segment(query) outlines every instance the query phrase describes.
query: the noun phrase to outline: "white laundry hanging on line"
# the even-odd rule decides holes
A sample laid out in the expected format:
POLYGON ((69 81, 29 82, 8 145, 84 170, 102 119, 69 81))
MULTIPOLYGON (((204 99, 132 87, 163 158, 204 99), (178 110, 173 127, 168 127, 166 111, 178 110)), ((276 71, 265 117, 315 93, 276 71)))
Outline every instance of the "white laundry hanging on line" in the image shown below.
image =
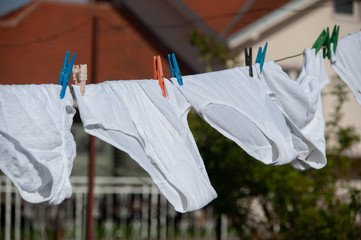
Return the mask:
POLYGON ((72 97, 68 87, 64 99, 60 99, 59 95, 61 90, 61 85, 0 85, 0 169, 6 174, 16 187, 23 199, 31 203, 45 203, 53 205, 60 204, 65 198, 70 198, 72 193, 71 184, 69 178, 72 168, 76 152, 75 142, 70 130, 75 112, 72 97))
POLYGON ((109 81, 98 84, 87 85, 87 93, 81 97, 79 86, 73 85, 74 91, 77 101, 81 118, 86 132, 95 136, 129 154, 142 168, 146 170, 162 193, 178 212, 188 212, 202 208, 214 199, 217 195, 210 182, 203 162, 187 122, 187 115, 190 109, 190 105, 179 91, 165 78, 165 85, 167 97, 163 97, 158 81, 152 80, 131 80, 109 81))
POLYGON ((327 76, 321 51, 316 56, 315 49, 305 49, 304 54, 304 59, 301 72, 296 80, 292 80, 282 69, 279 65, 272 61, 265 62, 261 74, 259 64, 255 64, 255 71, 260 79, 268 89, 269 94, 279 107, 284 114, 294 138, 294 145, 299 154, 298 161, 293 162, 293 166, 297 169, 304 170, 311 167, 318 169, 323 167, 327 164, 326 153, 325 128, 325 122, 323 118, 321 94, 321 90, 329 83, 327 76))
POLYGON ((263 163, 273 165, 280 165, 290 163, 296 159, 298 153, 294 148, 290 131, 281 112, 277 106, 263 89, 263 84, 255 78, 249 77, 248 72, 248 68, 238 68, 193 75, 183 76, 183 86, 179 85, 176 78, 170 79, 184 95, 198 114, 213 127, 225 136, 234 141, 250 155, 263 163))
POLYGON ((358 103, 361 105, 361 31, 342 37, 338 42, 335 54, 333 51, 333 43, 331 43, 331 65, 334 70, 340 77, 349 87, 352 91, 358 103))

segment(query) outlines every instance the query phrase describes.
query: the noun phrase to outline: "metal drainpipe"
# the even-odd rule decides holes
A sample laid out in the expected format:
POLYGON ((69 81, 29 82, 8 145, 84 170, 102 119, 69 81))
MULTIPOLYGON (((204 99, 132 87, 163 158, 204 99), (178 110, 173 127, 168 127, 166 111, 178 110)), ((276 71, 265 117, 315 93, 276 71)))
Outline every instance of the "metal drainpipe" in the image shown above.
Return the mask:
MULTIPOLYGON (((94 187, 95 169, 96 147, 96 140, 94 136, 89 135, 89 150, 88 185, 88 191, 87 208, 86 231, 86 240, 93 240, 93 216, 94 194, 94 187)), ((98 28, 98 20, 97 16, 93 16, 92 21, 92 27, 91 58, 91 78, 90 80, 92 84, 96 84, 97 55, 97 36, 96 36, 98 28)))

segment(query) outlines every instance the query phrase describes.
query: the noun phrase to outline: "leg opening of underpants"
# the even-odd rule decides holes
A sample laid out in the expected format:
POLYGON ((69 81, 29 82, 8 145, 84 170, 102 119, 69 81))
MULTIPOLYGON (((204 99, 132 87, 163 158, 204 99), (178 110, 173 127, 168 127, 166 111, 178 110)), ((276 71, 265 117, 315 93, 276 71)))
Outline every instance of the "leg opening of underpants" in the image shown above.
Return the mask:
POLYGON ((3 144, 0 148, 0 153, 5 160, 1 165, 2 170, 7 174, 9 178, 13 181, 14 185, 18 186, 20 191, 27 193, 32 193, 36 192, 40 195, 45 199, 50 196, 53 183, 52 177, 48 168, 41 163, 39 163, 31 153, 23 147, 18 141, 7 134, 3 133, 0 133, 0 140, 3 144))
POLYGON ((258 126, 250 119, 246 116, 235 109, 231 107, 225 105, 217 104, 209 104, 204 111, 206 118, 210 120, 217 130, 237 143, 241 147, 249 154, 259 160, 263 162, 271 163, 277 161, 279 154, 278 148, 272 140, 262 132, 258 126))
POLYGON ((166 173, 162 171, 158 165, 147 155, 144 149, 145 145, 144 141, 140 137, 127 134, 121 130, 107 129, 100 124, 94 124, 88 125, 85 129, 88 133, 93 135, 121 150, 125 152, 143 168, 153 179, 153 180, 164 195, 177 209, 187 208, 188 204, 186 193, 182 192, 182 188, 175 186, 180 184, 178 184, 170 181, 166 173))

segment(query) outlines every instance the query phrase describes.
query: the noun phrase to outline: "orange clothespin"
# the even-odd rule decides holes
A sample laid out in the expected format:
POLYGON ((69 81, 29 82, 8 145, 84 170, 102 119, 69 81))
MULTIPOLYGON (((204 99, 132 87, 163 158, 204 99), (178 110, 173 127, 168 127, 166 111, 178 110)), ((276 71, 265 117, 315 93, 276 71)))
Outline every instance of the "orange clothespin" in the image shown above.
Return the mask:
POLYGON ((74 65, 73 68, 73 80, 75 81, 75 85, 79 85, 80 87, 80 91, 82 96, 86 95, 85 94, 85 88, 87 77, 87 65, 85 64, 82 64, 78 65, 74 65))
POLYGON ((166 98, 165 85, 164 80, 164 76, 162 66, 161 59, 159 55, 158 56, 154 56, 154 79, 157 80, 162 90, 164 98, 165 96, 166 98))

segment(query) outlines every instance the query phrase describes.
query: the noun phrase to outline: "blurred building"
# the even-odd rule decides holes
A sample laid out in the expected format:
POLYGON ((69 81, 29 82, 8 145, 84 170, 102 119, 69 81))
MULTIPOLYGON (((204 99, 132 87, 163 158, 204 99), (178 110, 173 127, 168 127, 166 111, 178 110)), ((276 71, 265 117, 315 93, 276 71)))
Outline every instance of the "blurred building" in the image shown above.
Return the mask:
MULTIPOLYGON (((140 19, 149 26, 157 26, 157 28, 150 28, 152 32, 171 46, 173 51, 182 56, 187 63, 196 66, 197 71, 203 72, 205 67, 197 64, 193 56, 198 54, 198 50, 190 48, 189 39, 186 43, 186 36, 196 29, 200 29, 203 33, 212 36, 220 42, 225 44, 232 53, 239 53, 238 62, 244 66, 244 47, 253 47, 253 62, 257 54, 258 47, 262 47, 268 42, 266 60, 276 60, 302 53, 305 48, 311 48, 323 29, 329 27, 331 31, 335 24, 340 26, 339 38, 360 31, 361 25, 361 2, 356 0, 277 0, 273 1, 261 0, 230 0, 226 1, 210 0, 200 0, 196 1, 186 0, 152 0, 151 8, 140 0, 112 0, 114 5, 125 6, 140 19), (189 52, 183 51, 188 43, 189 52)), ((343 107, 344 118, 342 124, 356 127, 358 133, 361 134, 361 107, 356 101, 353 95, 349 89, 349 100, 343 107)), ((301 70, 303 59, 301 56, 278 62, 287 73, 296 78, 301 70)), ((329 94, 330 90, 329 86, 323 90, 324 113, 326 121, 330 119, 330 115, 334 108, 334 98, 329 94)), ((361 158, 361 143, 347 152, 351 157, 361 158)), ((324 61, 330 81, 337 75, 331 68, 328 60, 324 61)), ((213 66, 213 69, 219 69, 219 66, 213 66)))
MULTIPOLYGON (((71 55, 76 52, 75 64, 88 64, 88 83, 99 83, 107 80, 148 79, 153 78, 153 56, 160 55, 162 59, 164 73, 167 78, 170 74, 167 56, 172 50, 162 43, 147 27, 125 8, 114 8, 110 3, 79 3, 40 1, 32 1, 0 18, 0 84, 34 84, 57 83, 66 51, 69 50, 71 55), (94 16, 98 20, 94 29, 94 16)), ((124 153, 97 139, 96 174, 101 176, 130 175, 145 174, 139 166, 124 153)), ((88 136, 84 131, 78 114, 76 114, 72 130, 77 146, 77 154, 72 174, 78 176, 87 174, 88 155, 88 136)), ((192 69, 183 64, 182 59, 177 57, 183 74, 192 73, 192 69)))
MULTIPOLYGON (((244 47, 253 47, 254 59, 258 48, 268 42, 266 60, 275 60, 297 54, 312 46, 322 30, 335 24, 340 25, 340 37, 359 31, 361 24, 361 2, 356 0, 229 0, 225 1, 213 0, 110 0, 106 1, 70 0, 35 1, 27 0, 0 1, 0 9, 3 10, 6 2, 8 11, 0 11, 0 84, 34 84, 57 83, 65 52, 77 53, 76 64, 88 64, 88 83, 98 83, 108 80, 131 79, 150 79, 153 75, 153 56, 160 54, 166 78, 170 76, 167 54, 172 52, 176 54, 183 75, 205 72, 207 64, 199 60, 199 50, 190 44, 189 37, 192 32, 197 29, 225 44, 231 52, 238 53, 240 65, 244 64, 243 51, 244 47)), ((155 236, 159 235, 157 228, 163 226, 162 234, 166 237, 166 223, 170 222, 175 226, 178 221, 186 233, 194 224, 191 220, 179 221, 180 217, 173 211, 151 182, 142 179, 112 178, 108 176, 148 176, 132 159, 124 153, 97 139, 96 160, 96 175, 106 178, 98 178, 95 200, 95 218, 108 224, 105 233, 112 235, 114 215, 119 220, 114 226, 125 219, 136 218, 134 226, 151 225, 155 236), (149 215, 139 213, 143 208, 149 215)), ((87 192, 86 178, 73 176, 87 176, 89 136, 84 132, 78 113, 74 119, 72 130, 77 146, 77 154, 72 172, 74 197, 61 206, 74 213, 71 217, 74 221, 62 221, 76 229, 75 236, 83 236, 86 227, 83 220, 85 217, 84 204, 87 192)), ((355 126, 361 135, 361 107, 350 94, 350 100, 344 108, 345 118, 343 124, 355 126)), ((7 214, 0 208, 0 217, 6 215, 9 237, 11 230, 10 224, 19 225, 22 221, 20 215, 21 208, 20 199, 16 194, 15 206, 15 222, 10 219, 13 202, 7 197, 7 214)), ((278 63, 292 76, 297 76, 302 66, 302 57, 285 60, 278 63)), ((333 98, 327 93, 331 90, 327 87, 323 93, 324 109, 326 121, 333 108, 333 98)), ((2 196, 14 196, 16 192, 4 178, 0 177, 6 185, 0 185, 2 196)), ((361 158, 361 145, 354 147, 349 154, 357 158, 361 158)), ((327 71, 331 80, 336 75, 326 61, 327 71)), ((211 233, 215 229, 213 221, 209 221, 206 230, 211 233)), ((48 221, 44 218, 39 225, 42 233, 48 221)), ((33 210, 34 205, 22 207, 29 213, 33 210)), ((200 223, 205 217, 197 217, 195 222, 200 223)), ((36 223, 31 214, 28 222, 36 223)), ((224 66, 214 65, 212 69, 220 69, 224 66)), ((20 228, 17 229, 19 237, 13 239, 20 239, 20 228)), ((53 226, 61 225, 56 221, 53 226)), ((147 232, 143 232, 144 236, 148 236, 147 232)))
MULTIPOLYGON (((336 24, 340 25, 340 37, 359 31, 361 20, 361 5, 360 1, 318 0, 279 0, 270 2, 265 0, 245 0, 241 1, 231 0, 225 2, 214 0, 184 1, 149 0, 145 2, 138 0, 110 0, 105 2, 81 1, 74 3, 67 1, 38 1, 18 0, 20 8, 0 17, 0 84, 29 84, 56 83, 66 50, 77 53, 76 64, 88 64, 89 82, 97 83, 107 80, 151 78, 153 70, 152 57, 157 54, 162 55, 164 74, 169 77, 169 67, 166 57, 168 53, 175 52, 180 63, 180 67, 183 74, 206 72, 206 64, 198 59, 199 50, 190 44, 189 37, 194 30, 199 29, 203 32, 226 44, 230 51, 239 52, 239 63, 244 64, 243 53, 244 47, 253 47, 255 57, 257 48, 268 42, 266 60, 274 60, 301 53, 303 49, 311 47, 321 31, 327 27, 331 28, 336 24), (94 33, 94 17, 98 18, 94 33)), ((121 152, 99 140, 97 146, 97 175, 122 175, 141 171, 132 160, 123 162, 114 159, 128 159, 121 152)), ((77 157, 73 171, 75 175, 85 175, 88 156, 87 145, 87 136, 83 131, 78 115, 76 115, 73 131, 77 144, 77 157)), ((361 135, 361 108, 350 92, 350 100, 344 107, 345 118, 343 124, 355 126, 361 135)), ((291 76, 297 76, 302 66, 302 56, 278 62, 291 76)), ((327 93, 331 90, 327 87, 324 91, 324 113, 327 121, 333 108, 333 98, 327 93)), ((354 157, 361 157, 361 144, 349 152, 354 157)), ((331 80, 336 74, 326 61, 327 71, 331 80)), ((223 66, 213 66, 213 69, 219 69, 223 66)))

